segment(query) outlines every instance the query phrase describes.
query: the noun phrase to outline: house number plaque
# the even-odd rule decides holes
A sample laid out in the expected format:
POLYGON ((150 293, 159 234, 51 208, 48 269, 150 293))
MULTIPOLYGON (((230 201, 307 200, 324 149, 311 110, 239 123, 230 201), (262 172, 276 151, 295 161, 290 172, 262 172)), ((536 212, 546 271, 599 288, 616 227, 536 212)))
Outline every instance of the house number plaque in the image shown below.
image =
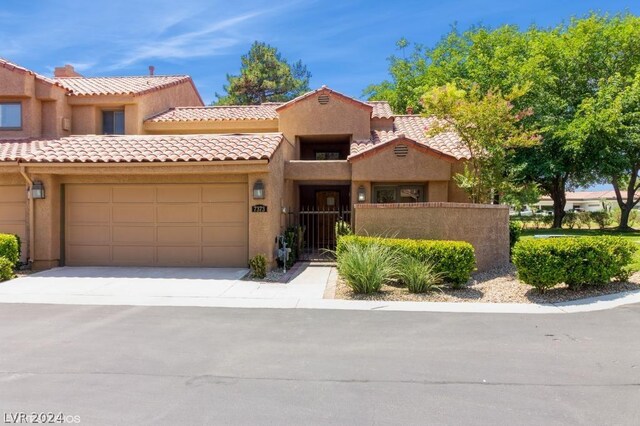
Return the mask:
POLYGON ((252 208, 252 212, 254 213, 258 213, 267 212, 267 206, 265 205, 260 204, 258 205, 253 205, 252 208))

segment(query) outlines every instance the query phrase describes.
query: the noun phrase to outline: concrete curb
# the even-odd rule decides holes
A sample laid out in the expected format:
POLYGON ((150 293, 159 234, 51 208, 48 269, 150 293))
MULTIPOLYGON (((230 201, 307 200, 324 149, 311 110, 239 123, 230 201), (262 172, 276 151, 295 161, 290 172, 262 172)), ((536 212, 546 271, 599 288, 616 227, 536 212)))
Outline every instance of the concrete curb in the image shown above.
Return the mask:
POLYGON ((640 302, 640 291, 629 292, 583 299, 578 301, 553 304, 461 303, 426 302, 410 302, 362 301, 331 299, 271 298, 224 298, 206 297, 114 296, 79 295, 42 295, 34 294, 6 295, 0 296, 0 303, 89 305, 130 306, 214 307, 237 308, 298 309, 315 309, 379 311, 419 312, 477 313, 526 314, 562 314, 599 311, 640 302))

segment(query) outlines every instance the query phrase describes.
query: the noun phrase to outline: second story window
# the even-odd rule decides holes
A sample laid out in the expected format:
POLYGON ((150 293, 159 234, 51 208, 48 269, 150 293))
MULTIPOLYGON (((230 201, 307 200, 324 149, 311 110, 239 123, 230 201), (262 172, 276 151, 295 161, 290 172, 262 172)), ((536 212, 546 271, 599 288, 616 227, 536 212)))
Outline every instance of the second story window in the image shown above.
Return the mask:
POLYGON ((17 102, 5 102, 0 104, 0 130, 22 130, 22 112, 21 103, 17 102))
POLYGON ((124 111, 120 110, 113 110, 109 111, 102 111, 103 125, 103 134, 125 134, 124 111))

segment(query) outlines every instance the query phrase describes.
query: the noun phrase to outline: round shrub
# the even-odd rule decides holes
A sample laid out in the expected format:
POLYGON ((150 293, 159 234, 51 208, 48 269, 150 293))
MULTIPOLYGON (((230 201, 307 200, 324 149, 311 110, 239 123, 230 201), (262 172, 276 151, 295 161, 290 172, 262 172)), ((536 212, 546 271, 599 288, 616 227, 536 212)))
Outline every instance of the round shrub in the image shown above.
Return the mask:
POLYGON ((3 257, 0 257, 0 282, 8 280, 14 277, 13 264, 11 261, 3 257))
POLYGON ((20 244, 19 240, 17 236, 12 234, 0 234, 0 256, 6 259, 11 262, 12 266, 18 266, 20 262, 20 244))
POLYGON ((627 269, 637 248, 634 244, 619 237, 601 236, 595 237, 532 239, 521 240, 514 247, 512 259, 517 269, 519 279, 525 283, 533 286, 542 292, 561 283, 565 283, 572 289, 579 289, 586 285, 595 285, 608 283, 614 278, 622 278, 628 274, 627 269))

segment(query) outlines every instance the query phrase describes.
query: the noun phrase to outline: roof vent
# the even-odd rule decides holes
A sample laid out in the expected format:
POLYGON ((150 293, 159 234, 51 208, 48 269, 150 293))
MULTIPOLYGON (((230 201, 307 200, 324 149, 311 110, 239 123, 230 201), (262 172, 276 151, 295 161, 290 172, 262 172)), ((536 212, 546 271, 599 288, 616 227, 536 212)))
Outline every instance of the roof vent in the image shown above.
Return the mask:
POLYGON ((394 154, 398 157, 406 157, 408 154, 408 146, 406 145, 396 145, 394 149, 394 154))
POLYGON ((318 96, 318 100, 319 104, 324 105, 328 104, 329 102, 329 95, 325 94, 323 94, 318 96))

